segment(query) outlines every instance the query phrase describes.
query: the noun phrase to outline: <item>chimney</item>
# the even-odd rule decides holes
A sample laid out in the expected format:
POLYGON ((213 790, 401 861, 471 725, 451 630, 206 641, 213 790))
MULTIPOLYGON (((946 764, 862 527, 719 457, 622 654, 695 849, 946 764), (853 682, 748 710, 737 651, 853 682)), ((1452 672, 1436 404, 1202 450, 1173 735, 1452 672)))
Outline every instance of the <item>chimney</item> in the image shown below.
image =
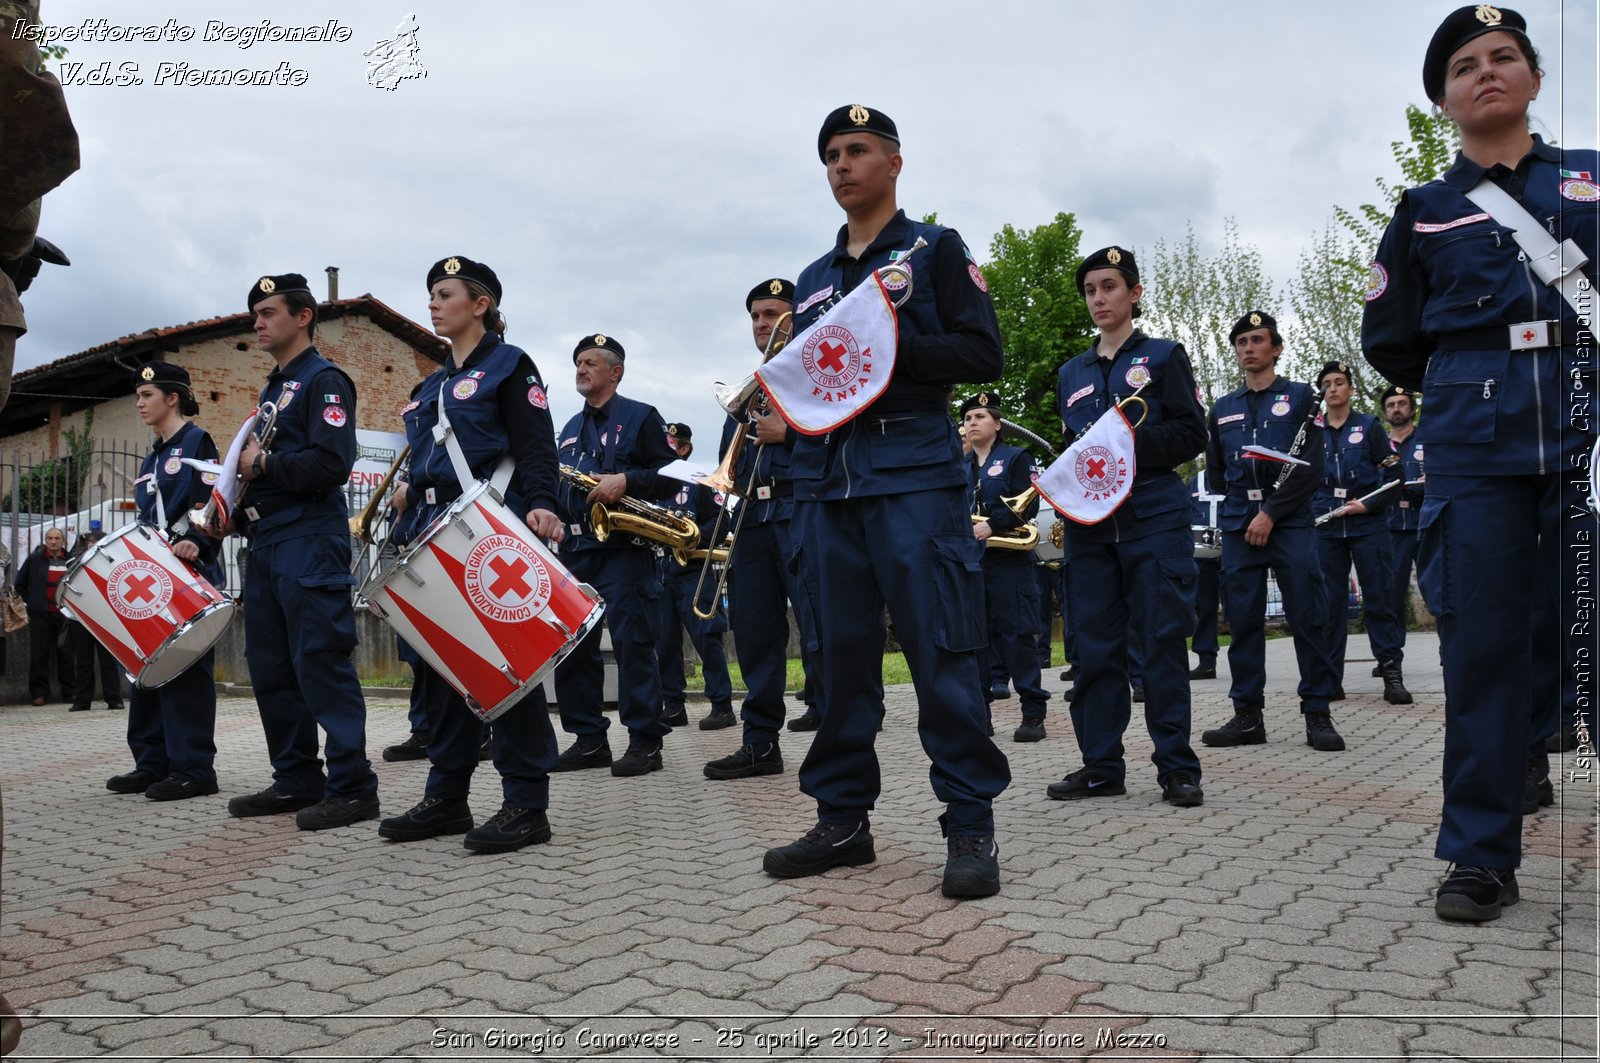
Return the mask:
POLYGON ((328 302, 335 302, 339 299, 338 279, 339 267, 329 266, 325 271, 328 277, 328 302))

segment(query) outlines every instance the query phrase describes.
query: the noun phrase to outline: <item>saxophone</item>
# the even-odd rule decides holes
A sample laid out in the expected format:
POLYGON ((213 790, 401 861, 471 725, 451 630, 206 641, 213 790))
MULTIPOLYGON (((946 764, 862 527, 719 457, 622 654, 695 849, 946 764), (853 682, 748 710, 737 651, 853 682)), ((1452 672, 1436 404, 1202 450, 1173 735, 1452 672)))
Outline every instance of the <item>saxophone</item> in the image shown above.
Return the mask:
MULTIPOLYGON (((590 513, 590 523, 597 540, 604 542, 613 534, 619 533, 632 535, 665 545, 675 551, 688 551, 699 547, 701 536, 699 527, 690 519, 644 501, 625 496, 613 504, 594 503, 590 513)), ((561 478, 586 494, 598 485, 596 479, 569 466, 561 465, 559 471, 561 478)))

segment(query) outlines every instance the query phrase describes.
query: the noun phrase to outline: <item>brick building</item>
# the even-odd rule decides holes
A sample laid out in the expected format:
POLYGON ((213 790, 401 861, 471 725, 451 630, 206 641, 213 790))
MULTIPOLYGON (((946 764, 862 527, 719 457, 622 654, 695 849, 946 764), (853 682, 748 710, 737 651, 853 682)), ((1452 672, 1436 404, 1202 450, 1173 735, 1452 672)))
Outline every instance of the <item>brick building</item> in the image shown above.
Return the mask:
MULTIPOLYGON (((92 408, 94 448, 148 441, 148 430, 140 423, 133 400, 133 373, 145 362, 164 359, 188 369, 202 411, 196 419, 224 447, 254 406, 257 394, 274 364, 271 356, 257 348, 250 314, 240 313, 129 335, 14 375, 11 400, 0 414, 0 448, 38 455, 60 455, 66 448, 63 432, 83 425, 92 408)), ((319 352, 351 375, 359 393, 355 420, 359 428, 400 431, 399 413, 416 383, 444 361, 449 349, 445 342, 369 294, 320 304, 315 339, 319 352)))

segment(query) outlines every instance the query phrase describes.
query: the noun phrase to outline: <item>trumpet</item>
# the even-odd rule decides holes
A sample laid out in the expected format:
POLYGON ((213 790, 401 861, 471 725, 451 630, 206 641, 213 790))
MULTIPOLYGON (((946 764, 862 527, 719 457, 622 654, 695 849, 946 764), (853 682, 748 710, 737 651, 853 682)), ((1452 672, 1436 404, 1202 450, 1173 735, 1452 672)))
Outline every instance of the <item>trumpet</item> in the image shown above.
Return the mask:
MULTIPOLYGON (((700 546, 700 528, 691 520, 658 506, 625 495, 613 504, 593 503, 590 514, 590 524, 598 541, 606 542, 613 533, 629 534, 668 546, 675 551, 688 551, 700 546)), ((559 470, 561 478, 586 493, 593 490, 598 484, 597 479, 563 464, 559 470)))
MULTIPOLYGON (((748 481, 741 492, 733 477, 749 433, 748 417, 752 409, 763 416, 769 412, 769 403, 752 372, 743 384, 733 387, 717 383, 714 387, 714 398, 739 425, 717 470, 699 482, 731 499, 736 495, 747 501, 754 491, 765 443, 758 446, 748 481)), ((746 506, 740 510, 727 536, 726 548, 690 552, 689 557, 701 559, 703 563, 691 601, 693 611, 700 619, 710 619, 715 616, 721 602, 729 571, 727 565, 748 510, 746 506), (702 608, 702 595, 711 570, 715 564, 725 565, 714 586, 709 607, 702 608)), ((763 353, 762 365, 768 362, 786 346, 793 334, 793 314, 785 311, 774 325, 763 353)), ((720 509, 708 540, 714 543, 721 541, 723 531, 728 522, 729 505, 725 503, 720 509)))
MULTIPOLYGON (((241 437, 236 437, 235 444, 239 443, 244 433, 252 433, 263 450, 269 450, 274 437, 279 409, 277 404, 265 401, 257 407, 254 418, 241 429, 241 437)), ((235 483, 233 497, 226 501, 226 515, 221 514, 222 503, 215 491, 192 523, 202 528, 218 528, 232 513, 243 496, 248 484, 240 477, 235 483)), ((229 454, 236 453, 230 445, 229 454)))
POLYGON ((349 527, 352 538, 366 545, 378 545, 373 530, 373 525, 378 515, 387 511, 392 487, 399 473, 409 462, 410 448, 409 442, 399 453, 361 511, 349 520, 349 527))
MULTIPOLYGON (((994 532, 984 541, 986 548, 1022 551, 1028 551, 1034 549, 1038 542, 1039 537, 1036 524, 1031 521, 1009 532, 994 532)), ((986 520, 984 516, 972 515, 973 526, 986 520)))

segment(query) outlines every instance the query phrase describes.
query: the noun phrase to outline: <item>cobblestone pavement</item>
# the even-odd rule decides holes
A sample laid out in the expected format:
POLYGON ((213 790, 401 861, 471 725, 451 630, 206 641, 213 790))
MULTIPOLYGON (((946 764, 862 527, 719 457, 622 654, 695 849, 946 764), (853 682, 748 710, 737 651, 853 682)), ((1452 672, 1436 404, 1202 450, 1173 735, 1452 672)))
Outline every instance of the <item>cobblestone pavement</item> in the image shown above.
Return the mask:
MULTIPOLYGON (((1556 776, 1557 805, 1529 818, 1521 903, 1487 926, 1443 924, 1431 914, 1442 716, 1434 638, 1412 635, 1408 675, 1417 705, 1386 706, 1367 662, 1351 661, 1336 718, 1351 749, 1324 755, 1305 747, 1292 695, 1288 641, 1272 642, 1268 745, 1202 752, 1206 805, 1181 811, 1161 804, 1141 728, 1130 734, 1127 796, 1067 804, 1046 800, 1044 786, 1080 764, 1070 726, 1054 701, 1046 742, 1011 744, 1018 703, 997 703, 995 722, 1015 780, 997 804, 1004 883, 1001 896, 956 904, 938 893, 943 854, 909 687, 891 690, 880 744, 885 790, 873 820, 878 862, 808 880, 774 881, 760 871, 761 850, 796 838, 815 818, 794 777, 810 736, 784 735, 785 774, 740 782, 708 782, 700 767, 736 744, 735 732, 681 729, 668 740, 665 772, 627 780, 592 770, 553 778, 553 842, 506 856, 470 856, 455 837, 402 845, 380 841, 372 825, 302 834, 288 818, 229 820, 226 798, 263 787, 270 777, 254 703, 233 697, 220 706, 220 796, 164 805, 104 791, 104 778, 128 768, 121 714, 13 707, 0 710, 0 772, 8 811, 0 987, 28 1017, 19 1058, 799 1058, 1452 1058, 1596 1058, 1596 784, 1556 776)), ((398 813, 420 797, 426 764, 379 764, 384 808, 398 813)), ((1229 716, 1224 678, 1195 683, 1195 734, 1229 716)), ((405 735, 403 703, 374 700, 369 723, 372 751, 405 735)), ((486 764, 473 800, 480 820, 499 807, 497 778, 486 764)))

